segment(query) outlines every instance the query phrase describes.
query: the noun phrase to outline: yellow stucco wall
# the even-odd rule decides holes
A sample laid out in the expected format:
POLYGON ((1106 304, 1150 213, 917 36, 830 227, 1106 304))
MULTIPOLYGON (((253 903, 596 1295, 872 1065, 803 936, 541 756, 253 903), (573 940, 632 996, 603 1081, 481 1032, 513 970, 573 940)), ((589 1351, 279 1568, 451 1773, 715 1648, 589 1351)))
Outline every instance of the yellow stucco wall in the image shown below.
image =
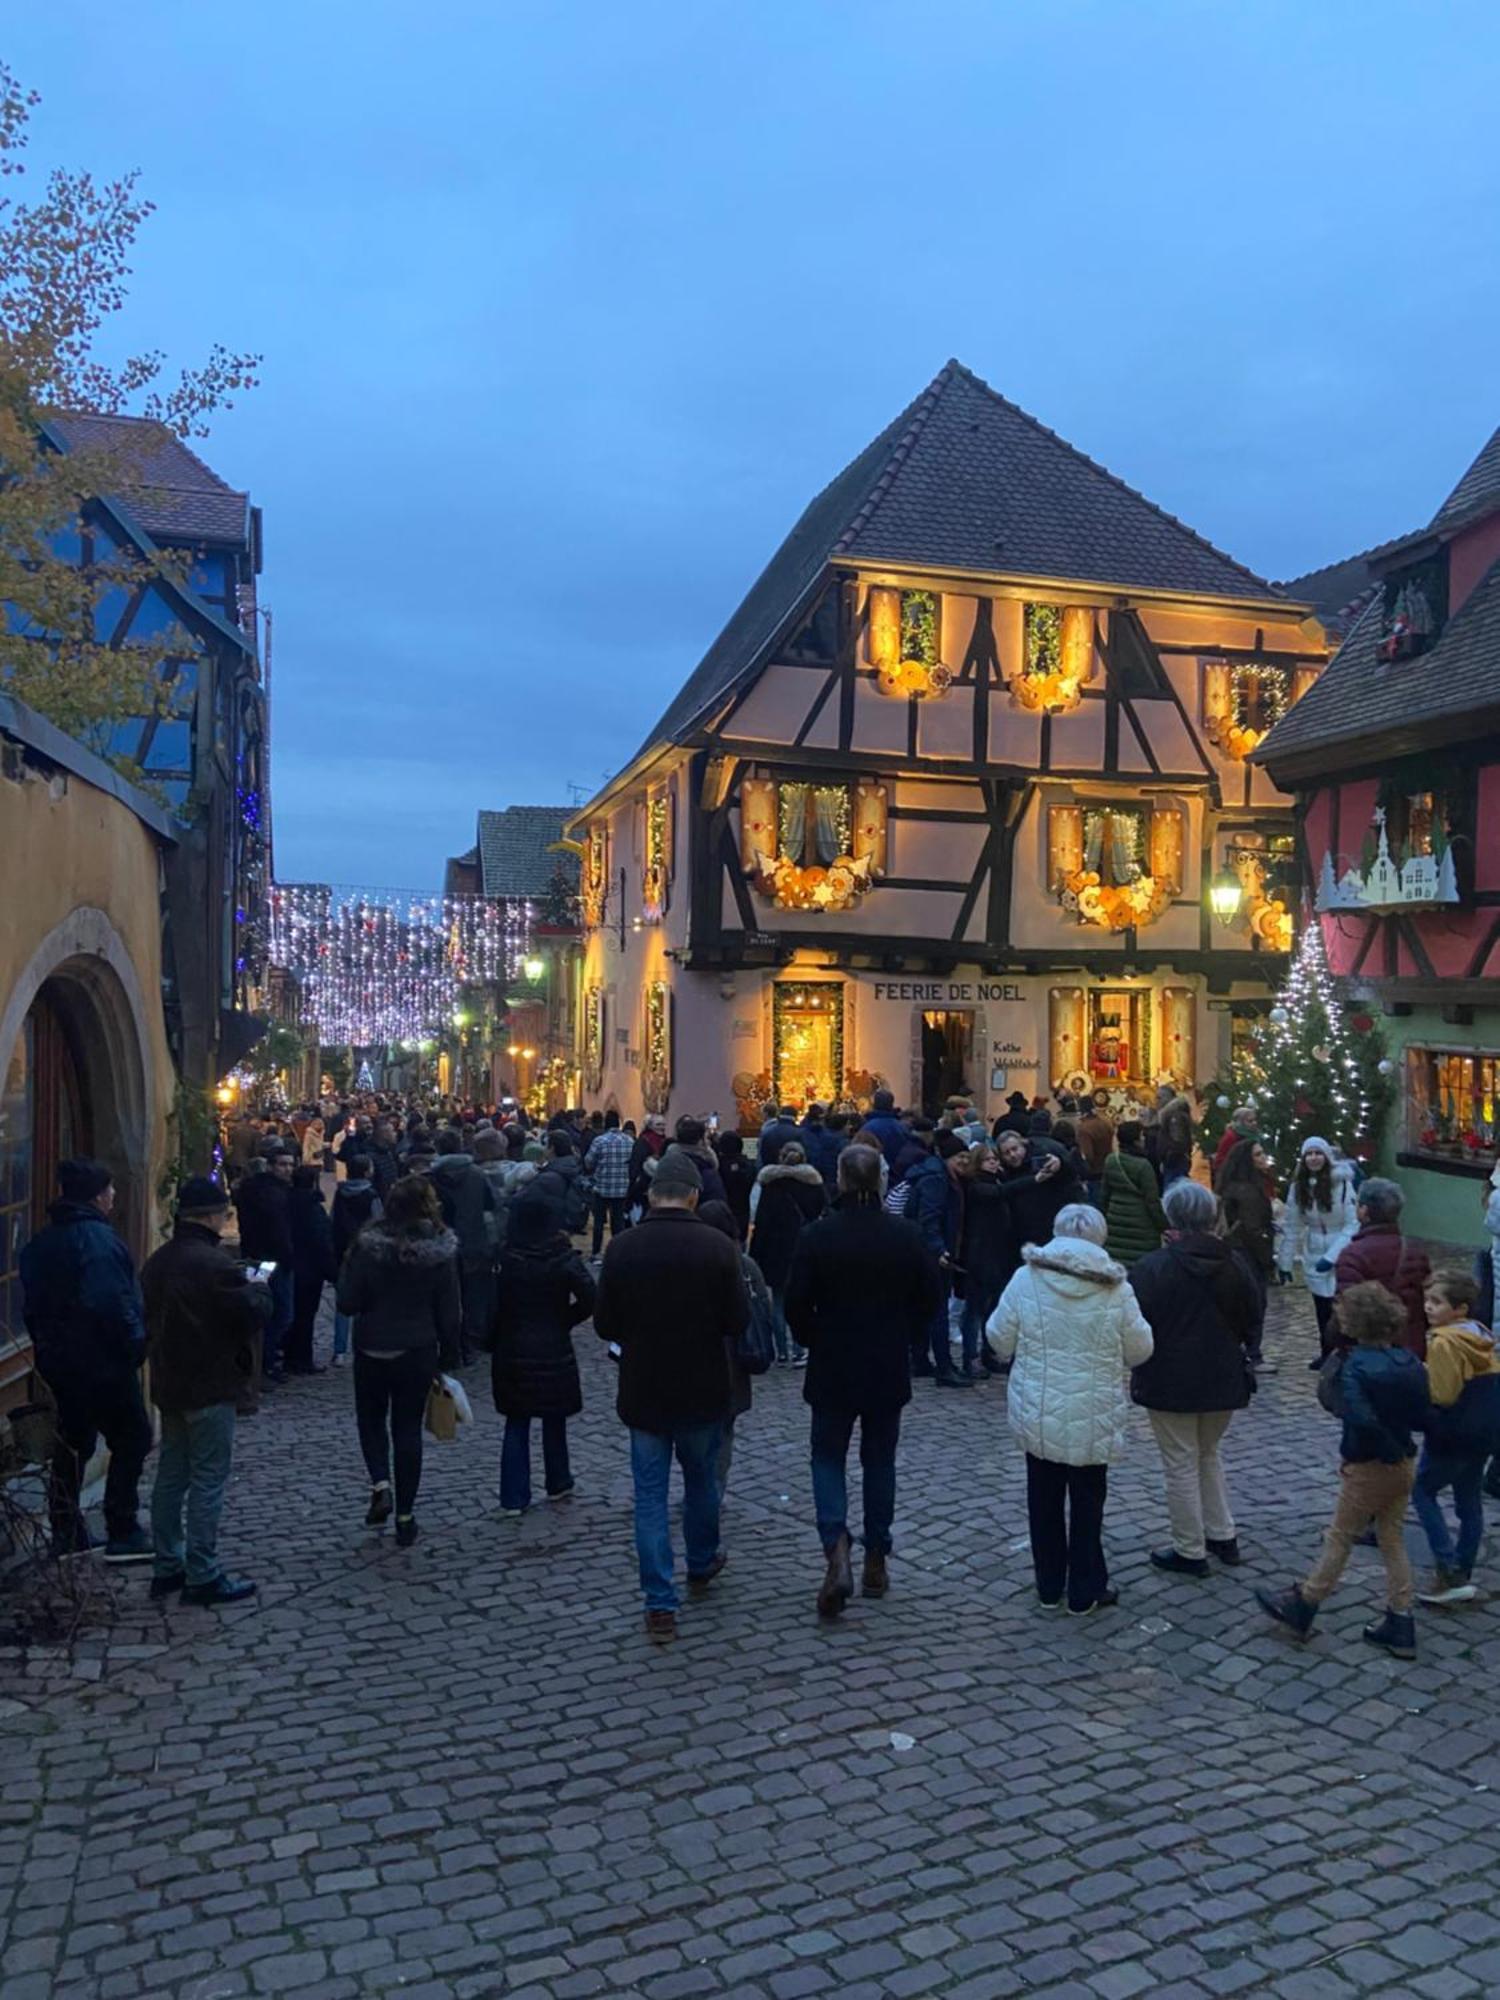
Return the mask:
POLYGON ((166 1151, 166 1120, 173 1100, 174 1074, 163 1023, 161 985, 160 839, 120 800, 75 775, 59 772, 49 777, 27 768, 19 779, 0 775, 0 1065, 8 1061, 20 1024, 40 982, 70 959, 89 973, 93 1002, 107 1018, 104 1041, 112 1070, 128 1068, 121 1050, 138 1052, 140 1088, 128 1119, 128 1161, 112 1160, 117 1169, 128 1164, 132 1180, 133 1250, 142 1251, 154 1244, 155 1190, 166 1151))

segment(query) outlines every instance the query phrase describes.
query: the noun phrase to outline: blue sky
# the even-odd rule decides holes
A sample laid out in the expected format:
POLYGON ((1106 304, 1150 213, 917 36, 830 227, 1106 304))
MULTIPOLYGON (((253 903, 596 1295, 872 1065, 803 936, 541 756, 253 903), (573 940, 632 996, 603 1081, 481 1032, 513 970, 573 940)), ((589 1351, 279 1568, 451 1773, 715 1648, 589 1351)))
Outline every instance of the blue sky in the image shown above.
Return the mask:
POLYGON ((1499 15, 1492 5, 1038 0, 761 0, 733 5, 267 0, 247 12, 168 0, 108 13, 91 0, 36 0, 8 13, 0 48, 42 98, 31 161, 141 170, 159 210, 142 238, 124 333, 190 361, 216 340, 265 353, 263 387, 218 425, 204 455, 266 510, 264 600, 276 614, 275 816, 279 875, 415 888, 438 884, 444 856, 470 844, 477 807, 564 800, 629 756, 809 496, 953 355, 1241 560, 1275 577, 1341 557, 1425 519, 1500 417, 1496 378, 1499 15))

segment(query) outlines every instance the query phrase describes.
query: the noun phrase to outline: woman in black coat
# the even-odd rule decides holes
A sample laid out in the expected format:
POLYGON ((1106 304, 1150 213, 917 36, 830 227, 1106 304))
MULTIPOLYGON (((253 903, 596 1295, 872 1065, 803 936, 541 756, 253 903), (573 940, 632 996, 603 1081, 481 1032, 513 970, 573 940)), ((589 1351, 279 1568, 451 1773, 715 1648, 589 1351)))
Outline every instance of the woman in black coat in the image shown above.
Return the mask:
POLYGON ((510 1209, 506 1246, 500 1262, 492 1378, 495 1406, 505 1419, 500 1475, 501 1514, 518 1519, 531 1505, 530 1437, 533 1418, 541 1421, 546 1497, 558 1500, 574 1490, 566 1434, 567 1419, 582 1410, 581 1384, 571 1329, 592 1316, 596 1285, 585 1264, 559 1225, 555 1205, 527 1188, 510 1209))
POLYGON ((759 1170, 752 1202, 753 1230, 749 1250, 770 1290, 773 1306, 773 1322, 778 1361, 798 1366, 805 1364, 805 1350, 789 1336, 784 1307, 784 1294, 800 1231, 823 1214, 828 1205, 827 1191, 820 1171, 808 1162, 805 1146, 798 1140, 786 1142, 776 1163, 759 1170))
POLYGON ((1275 1266, 1274 1233, 1274 1188, 1269 1159, 1259 1141, 1248 1137, 1234 1145, 1219 1170, 1215 1189, 1221 1201, 1225 1240, 1243 1256, 1259 1287, 1260 1314, 1250 1358, 1260 1366, 1267 1289, 1275 1266))
POLYGON ((437 1191, 425 1176, 411 1175, 397 1181, 389 1191, 382 1220, 367 1224, 352 1244, 338 1280, 338 1310, 353 1318, 355 1408, 361 1447, 372 1487, 366 1525, 381 1526, 392 1512, 391 1466, 394 1455, 396 1545, 407 1548, 417 1539, 414 1505, 422 1470, 422 1428, 428 1392, 441 1367, 457 1366, 461 1326, 461 1297, 456 1236, 443 1225, 437 1191))
POLYGON ((725 1201, 735 1221, 740 1245, 745 1244, 750 1232, 750 1206, 757 1175, 757 1167, 745 1156, 744 1141, 737 1132, 721 1134, 716 1143, 719 1169, 725 1192, 725 1201))
POLYGON ((321 1190, 319 1169, 312 1164, 295 1168, 288 1200, 288 1212, 292 1242, 293 1315, 283 1349, 283 1366, 288 1374, 317 1375, 325 1371, 314 1359, 314 1330, 325 1283, 336 1282, 338 1276, 330 1220, 321 1190))
POLYGON ((977 1170, 963 1185, 964 1217, 961 1251, 963 1310, 963 1375, 974 1380, 980 1363, 987 1374, 1003 1372, 982 1332, 1018 1262, 1020 1254, 1012 1205, 998 1178, 998 1161, 991 1147, 980 1148, 977 1170))

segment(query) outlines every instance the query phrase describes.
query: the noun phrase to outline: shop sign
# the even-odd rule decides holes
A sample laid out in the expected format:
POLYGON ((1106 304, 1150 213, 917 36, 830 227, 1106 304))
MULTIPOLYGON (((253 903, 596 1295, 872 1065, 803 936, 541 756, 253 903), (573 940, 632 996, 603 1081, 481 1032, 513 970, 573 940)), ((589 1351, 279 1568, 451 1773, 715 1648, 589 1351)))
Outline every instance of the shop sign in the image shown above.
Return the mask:
POLYGON ((1031 997, 1016 983, 980 980, 970 981, 876 981, 872 982, 873 997, 877 1000, 917 1003, 927 1006, 958 1006, 966 1004, 1005 1002, 1024 1003, 1031 997))

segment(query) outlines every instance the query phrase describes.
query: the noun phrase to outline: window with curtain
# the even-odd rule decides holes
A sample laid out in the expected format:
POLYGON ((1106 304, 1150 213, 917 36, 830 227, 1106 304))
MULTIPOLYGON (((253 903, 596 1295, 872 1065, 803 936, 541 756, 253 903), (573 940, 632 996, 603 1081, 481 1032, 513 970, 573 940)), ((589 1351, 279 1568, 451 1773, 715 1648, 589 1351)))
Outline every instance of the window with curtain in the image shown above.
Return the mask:
POLYGON ((778 857, 797 866, 829 866, 852 851, 852 810, 850 788, 843 784, 782 783, 778 787, 778 857))

